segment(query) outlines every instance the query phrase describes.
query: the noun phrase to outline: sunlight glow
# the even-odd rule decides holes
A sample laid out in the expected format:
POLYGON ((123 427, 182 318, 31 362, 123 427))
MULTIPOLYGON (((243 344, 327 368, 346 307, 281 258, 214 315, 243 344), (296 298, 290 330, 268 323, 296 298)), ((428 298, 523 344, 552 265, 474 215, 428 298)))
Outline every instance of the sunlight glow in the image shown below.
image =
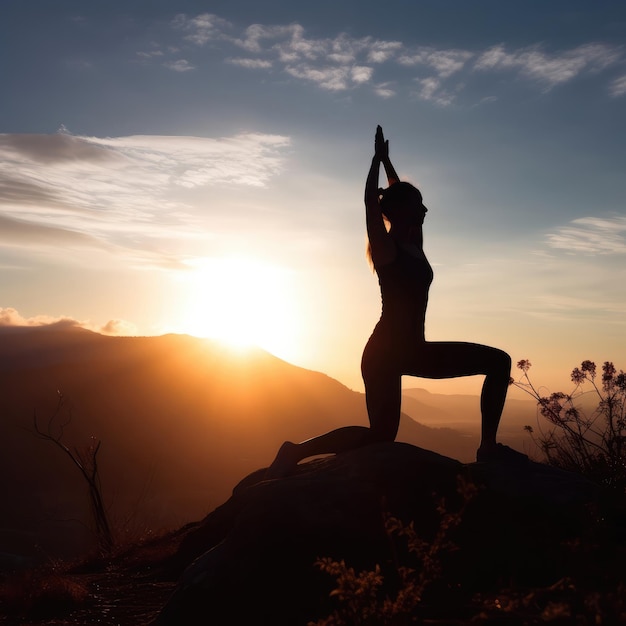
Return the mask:
POLYGON ((292 356, 297 325, 294 302, 290 298, 289 282, 292 277, 287 270, 250 258, 240 257, 199 258, 189 263, 192 269, 185 279, 188 284, 188 300, 180 324, 182 332, 201 337, 211 337, 239 347, 255 345, 283 358, 292 356))

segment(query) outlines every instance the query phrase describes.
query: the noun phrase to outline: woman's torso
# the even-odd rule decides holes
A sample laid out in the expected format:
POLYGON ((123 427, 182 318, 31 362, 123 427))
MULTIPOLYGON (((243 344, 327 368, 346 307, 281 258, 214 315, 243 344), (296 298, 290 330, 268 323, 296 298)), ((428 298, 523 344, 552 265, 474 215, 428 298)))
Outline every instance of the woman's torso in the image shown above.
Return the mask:
POLYGON ((395 343, 410 341, 424 341, 424 327, 429 288, 433 279, 433 271, 422 249, 415 247, 410 249, 404 248, 396 243, 396 256, 393 261, 378 268, 377 272, 381 291, 382 305, 381 317, 375 329, 375 334, 382 334, 395 343))

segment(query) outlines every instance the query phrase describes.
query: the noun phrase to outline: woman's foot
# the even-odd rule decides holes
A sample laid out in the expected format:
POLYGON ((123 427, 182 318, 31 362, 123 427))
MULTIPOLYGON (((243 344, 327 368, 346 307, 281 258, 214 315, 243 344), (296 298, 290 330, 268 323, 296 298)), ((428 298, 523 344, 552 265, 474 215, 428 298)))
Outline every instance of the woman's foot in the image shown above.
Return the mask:
POLYGON ((286 441, 281 446, 274 460, 267 470, 265 476, 266 480, 281 478, 285 477, 293 471, 300 460, 298 454, 298 445, 288 441, 286 441))
POLYGON ((478 462, 499 462, 513 464, 524 464, 528 463, 528 456, 513 449, 508 446, 499 443, 487 446, 483 445, 478 449, 476 458, 478 462))

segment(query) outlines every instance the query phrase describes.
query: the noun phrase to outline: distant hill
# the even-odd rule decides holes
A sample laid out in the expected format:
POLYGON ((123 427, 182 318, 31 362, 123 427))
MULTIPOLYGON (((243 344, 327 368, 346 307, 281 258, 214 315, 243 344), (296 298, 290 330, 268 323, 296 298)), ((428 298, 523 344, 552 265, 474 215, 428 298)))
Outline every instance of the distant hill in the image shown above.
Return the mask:
MULTIPOLYGON (((85 448, 93 439, 102 441, 99 462, 103 491, 116 525, 137 534, 167 528, 200 518, 228 498, 233 487, 245 474, 269 464, 283 439, 302 440, 347 424, 368 424, 364 397, 325 375, 292 365, 262 350, 237 351, 213 341, 182 335, 150 337, 110 337, 73 327, 0 327, 0 487, 5 498, 0 514, 0 552, 43 555, 83 550, 90 536, 85 526, 89 518, 88 501, 78 471, 57 448, 35 437, 32 431, 33 414, 44 424, 54 412, 61 391, 72 418, 65 428, 64 440, 70 447, 85 448)), ((462 402, 456 409, 438 403, 444 396, 427 395, 407 392, 406 408, 414 419, 403 416, 398 439, 465 461, 472 460, 477 444, 477 434, 424 426, 418 422, 447 425, 455 412, 468 409, 462 402)))
MULTIPOLYGON (((447 427, 464 432, 479 433, 481 420, 479 397, 473 395, 453 394, 434 394, 422 388, 405 388, 403 392, 403 411, 412 418, 427 426, 447 427)), ((536 404, 532 399, 524 400, 508 397, 506 402, 501 421, 500 434, 503 441, 521 449, 528 441, 528 437, 523 430, 524 425, 536 425, 536 404)))

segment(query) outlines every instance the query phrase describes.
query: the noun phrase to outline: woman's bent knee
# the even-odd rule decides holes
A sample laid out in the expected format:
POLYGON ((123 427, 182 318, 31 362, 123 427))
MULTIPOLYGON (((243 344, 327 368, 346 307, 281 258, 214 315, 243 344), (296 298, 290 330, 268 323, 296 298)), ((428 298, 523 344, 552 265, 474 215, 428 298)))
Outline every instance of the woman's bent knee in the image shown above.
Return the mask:
POLYGON ((510 355, 507 352, 493 347, 490 360, 489 369, 485 374, 497 377, 505 377, 509 379, 511 370, 512 362, 510 355))
POLYGON ((510 372, 512 365, 512 359, 508 353, 498 349, 497 352, 498 352, 499 368, 508 372, 510 372))

